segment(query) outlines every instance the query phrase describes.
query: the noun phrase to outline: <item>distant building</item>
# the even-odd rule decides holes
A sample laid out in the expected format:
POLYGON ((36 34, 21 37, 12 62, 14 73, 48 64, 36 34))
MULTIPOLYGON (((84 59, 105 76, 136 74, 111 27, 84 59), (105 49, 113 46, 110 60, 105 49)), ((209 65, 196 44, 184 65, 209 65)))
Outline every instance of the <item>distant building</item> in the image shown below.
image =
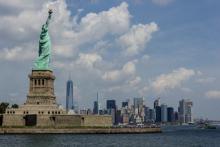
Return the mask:
POLYGON ((166 104, 162 104, 161 107, 161 121, 163 122, 167 122, 167 105, 166 104))
POLYGON ((109 109, 116 109, 116 101, 114 100, 107 100, 106 104, 106 108, 109 109))
POLYGON ((123 122, 122 113, 121 115, 121 110, 116 110, 115 123, 116 124, 122 124, 123 122))
POLYGON ((116 101, 114 100, 108 100, 106 101, 107 113, 110 115, 112 115, 112 123, 115 124, 116 122, 116 101))
POLYGON ((144 107, 144 111, 145 115, 144 120, 146 122, 152 121, 150 119, 150 114, 149 109, 150 111, 149 107, 144 107))
POLYGON ((155 108, 156 114, 156 122, 161 122, 161 107, 160 106, 156 106, 155 108))
POLYGON ((124 102, 122 102, 122 107, 128 107, 128 101, 124 102))
POLYGON ((66 111, 73 110, 74 109, 73 98, 73 81, 69 79, 67 82, 66 87, 66 111))
POLYGON ((97 93, 97 99, 98 100, 94 101, 93 114, 99 114, 99 102, 98 91, 97 93))
POLYGON ((143 97, 141 98, 134 98, 134 108, 135 114, 137 114, 141 115, 141 114, 143 110, 144 102, 143 97))
POLYGON ((93 114, 98 114, 99 112, 98 105, 98 101, 94 101, 93 114))
POLYGON ((172 107, 168 107, 167 110, 167 121, 169 122, 173 122, 175 118, 174 117, 174 109, 172 107))
POLYGON ((186 106, 185 117, 185 122, 188 123, 193 123, 192 109, 193 103, 191 100, 187 99, 186 101, 185 108, 186 106))
POLYGON ((160 98, 157 98, 154 102, 154 109, 158 106, 160 106, 160 98))
POLYGON ((179 119, 180 123, 189 123, 193 122, 192 111, 193 102, 191 100, 187 99, 181 99, 183 100, 179 101, 179 109, 178 107, 179 114, 179 119))
POLYGON ((149 118, 153 123, 156 119, 156 114, 155 109, 149 109, 149 118))
POLYGON ((179 113, 178 112, 174 112, 174 120, 175 122, 179 121, 179 113))
POLYGON ((122 117, 122 123, 125 124, 129 124, 129 115, 127 114, 123 114, 122 117))

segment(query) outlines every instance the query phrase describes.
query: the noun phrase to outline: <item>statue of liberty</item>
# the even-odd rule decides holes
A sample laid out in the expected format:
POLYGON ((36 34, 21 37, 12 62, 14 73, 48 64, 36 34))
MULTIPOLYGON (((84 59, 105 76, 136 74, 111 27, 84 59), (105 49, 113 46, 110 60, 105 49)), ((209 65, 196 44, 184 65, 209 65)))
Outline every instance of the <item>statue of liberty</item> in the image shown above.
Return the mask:
POLYGON ((40 70, 49 70, 49 64, 51 56, 51 43, 48 31, 49 22, 51 19, 52 11, 51 9, 47 12, 49 13, 46 23, 42 25, 42 30, 40 35, 39 46, 38 56, 34 64, 35 68, 33 69, 40 70))

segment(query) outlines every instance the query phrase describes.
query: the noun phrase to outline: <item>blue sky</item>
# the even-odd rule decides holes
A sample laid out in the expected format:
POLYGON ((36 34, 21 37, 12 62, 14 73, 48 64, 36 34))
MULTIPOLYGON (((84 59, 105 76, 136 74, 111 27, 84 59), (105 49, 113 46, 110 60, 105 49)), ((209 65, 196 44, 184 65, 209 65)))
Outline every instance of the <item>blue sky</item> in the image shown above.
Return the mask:
POLYGON ((220 115, 217 112, 220 102, 220 71, 218 67, 220 62, 219 54, 220 54, 219 44, 220 40, 220 23, 219 14, 220 1, 216 0, 183 0, 129 0, 125 1, 119 0, 92 0, 84 1, 80 0, 54 1, 16 1, 6 2, 0 0, 0 65, 1 69, 0 84, 0 100, 22 104, 26 100, 26 96, 28 88, 28 80, 27 76, 30 72, 37 54, 38 41, 41 25, 45 22, 48 8, 54 8, 53 19, 50 28, 50 34, 53 46, 53 56, 51 65, 57 78, 55 84, 57 99, 58 103, 65 105, 65 83, 68 79, 70 73, 75 85, 75 98, 81 107, 91 107, 98 90, 100 93, 102 106, 105 107, 105 99, 116 99, 118 106, 121 106, 121 101, 130 98, 144 96, 146 105, 151 107, 154 99, 161 96, 161 102, 177 108, 179 99, 187 98, 192 99, 194 103, 194 113, 196 118, 200 117, 214 119, 219 119, 220 115))

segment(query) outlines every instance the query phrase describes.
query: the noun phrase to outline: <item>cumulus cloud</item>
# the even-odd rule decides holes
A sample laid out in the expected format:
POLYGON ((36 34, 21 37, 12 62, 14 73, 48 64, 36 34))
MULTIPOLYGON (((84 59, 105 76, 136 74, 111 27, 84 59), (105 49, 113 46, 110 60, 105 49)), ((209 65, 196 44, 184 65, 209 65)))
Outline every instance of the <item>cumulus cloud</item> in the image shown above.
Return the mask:
POLYGON ((31 51, 33 50, 30 50, 24 49, 20 47, 16 47, 11 49, 5 48, 0 52, 0 59, 11 61, 19 61, 24 60, 33 59, 33 58, 35 54, 31 51))
POLYGON ((159 5, 164 6, 169 4, 175 0, 152 0, 153 3, 159 5))
POLYGON ((126 63, 122 68, 123 69, 117 70, 113 70, 105 72, 103 76, 101 77, 105 80, 111 81, 115 81, 125 77, 134 75, 136 71, 136 67, 135 64, 137 61, 130 61, 126 63))
POLYGON ((197 82, 202 84, 211 83, 215 81, 215 78, 213 77, 206 77, 204 78, 200 78, 196 80, 197 82))
POLYGON ((141 81, 141 77, 138 76, 128 82, 130 86, 134 87, 138 85, 141 81))
POLYGON ((179 69, 174 70, 170 73, 166 74, 163 74, 159 76, 152 82, 152 86, 154 90, 160 93, 170 89, 173 89, 177 87, 180 87, 184 81, 188 80, 188 79, 196 74, 196 72, 194 70, 190 69, 183 68, 179 68, 179 69))
POLYGON ((76 61, 76 65, 77 64, 81 66, 83 66, 88 68, 92 68, 96 65, 95 64, 102 61, 102 57, 99 55, 95 53, 87 54, 80 53, 79 55, 79 59, 76 61))
POLYGON ((210 98, 211 99, 220 99, 220 90, 211 90, 205 93, 206 97, 210 98))
POLYGON ((14 48, 18 46, 24 47, 21 44, 32 44, 31 50, 36 49, 37 44, 38 36, 40 32, 41 25, 45 22, 47 15, 48 7, 53 8, 54 12, 52 18, 52 22, 50 25, 50 33, 52 40, 53 50, 56 56, 63 57, 70 57, 75 55, 79 52, 79 48, 83 45, 84 46, 88 43, 95 43, 100 40, 107 35, 119 35, 125 33, 129 29, 130 25, 130 14, 128 10, 128 4, 124 2, 118 6, 110 8, 108 11, 104 11, 97 13, 88 13, 78 21, 73 17, 71 17, 71 12, 67 9, 67 5, 64 0, 59 0, 53 3, 45 1, 41 1, 34 6, 40 9, 33 9, 35 2, 33 1, 27 2, 31 4, 28 8, 24 9, 22 3, 19 2, 18 6, 8 2, 6 3, 8 7, 18 7, 18 12, 14 14, 15 13, 9 13, 8 15, 0 16, 1 21, 0 24, 0 33, 5 36, 0 44, 0 48, 5 47, 9 44, 14 44, 9 48, 14 48), (16 27, 14 26, 16 23, 16 27), (32 42, 36 42, 33 44, 32 42))
POLYGON ((158 30, 158 27, 156 23, 152 22, 153 23, 142 25, 144 24, 133 25, 132 27, 128 32, 124 34, 119 38, 119 42, 124 49, 125 47, 125 54, 129 56, 135 55, 137 54, 145 48, 147 43, 151 40, 152 36, 152 34, 158 30))

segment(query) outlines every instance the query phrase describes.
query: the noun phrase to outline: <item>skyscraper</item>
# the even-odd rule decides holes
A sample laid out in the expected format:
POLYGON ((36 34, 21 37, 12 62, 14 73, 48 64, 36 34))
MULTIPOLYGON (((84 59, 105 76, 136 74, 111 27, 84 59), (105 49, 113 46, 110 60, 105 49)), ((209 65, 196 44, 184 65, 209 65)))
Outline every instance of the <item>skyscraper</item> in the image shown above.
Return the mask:
POLYGON ((191 100, 187 99, 186 101, 185 108, 186 106, 185 117, 185 122, 188 123, 193 123, 192 109, 193 103, 191 100))
POLYGON ((106 105, 107 109, 116 109, 116 104, 115 100, 107 100, 106 105))
POLYGON ((98 109, 98 101, 94 101, 93 114, 98 114, 99 110, 98 109))
POLYGON ((166 104, 162 104, 161 107, 161 121, 163 122, 167 122, 167 105, 166 104))
POLYGON ((143 105, 144 107, 144 102, 143 97, 141 98, 134 98, 134 106, 135 114, 141 115, 142 111, 144 111, 143 105))
POLYGON ((151 121, 155 121, 156 119, 156 114, 155 109, 149 109, 149 117, 151 121))
POLYGON ((167 110, 167 121, 169 122, 173 122, 174 120, 174 111, 173 107, 168 107, 167 110))
POLYGON ((106 105, 107 109, 107 113, 110 115, 112 115, 112 123, 115 124, 116 122, 116 101, 114 100, 107 100, 106 105))
POLYGON ((98 91, 97 94, 97 101, 94 101, 94 103, 93 114, 99 114, 99 102, 98 97, 99 99, 98 95, 98 91))
POLYGON ((67 82, 66 87, 66 109, 67 111, 72 110, 74 109, 73 100, 73 82, 70 78, 67 82))
POLYGON ((156 122, 161 122, 161 107, 160 106, 156 106, 155 110, 156 112, 156 122))
POLYGON ((155 110, 157 106, 160 106, 160 98, 157 98, 154 102, 154 108, 155 110))
POLYGON ((181 99, 183 100, 179 101, 179 119, 180 123, 189 123, 193 122, 192 111, 193 102, 191 100, 187 99, 181 99))

